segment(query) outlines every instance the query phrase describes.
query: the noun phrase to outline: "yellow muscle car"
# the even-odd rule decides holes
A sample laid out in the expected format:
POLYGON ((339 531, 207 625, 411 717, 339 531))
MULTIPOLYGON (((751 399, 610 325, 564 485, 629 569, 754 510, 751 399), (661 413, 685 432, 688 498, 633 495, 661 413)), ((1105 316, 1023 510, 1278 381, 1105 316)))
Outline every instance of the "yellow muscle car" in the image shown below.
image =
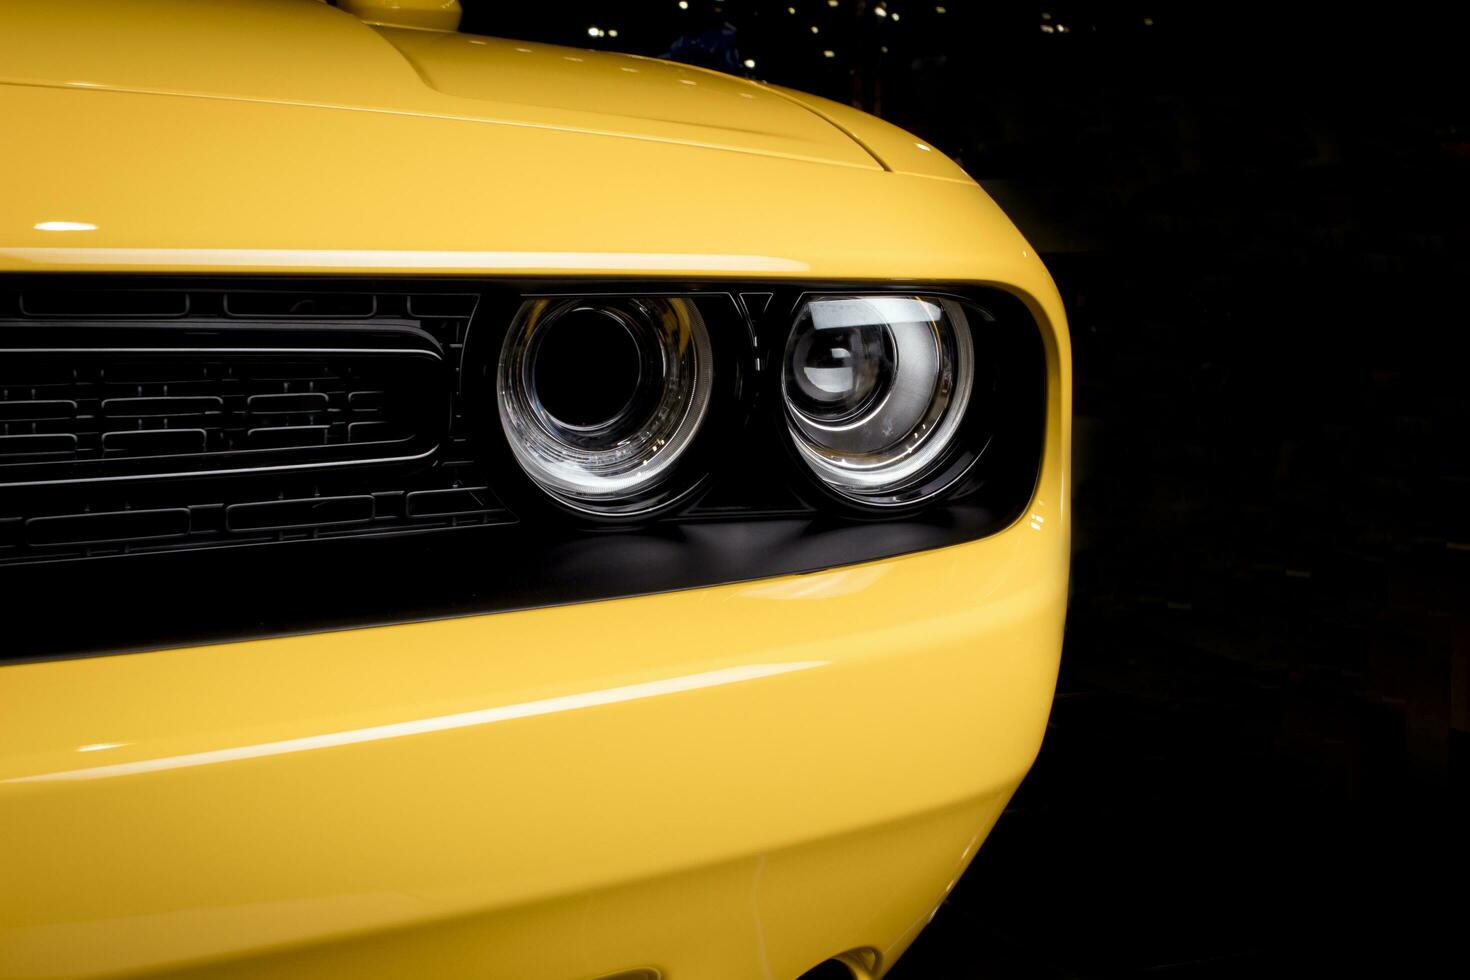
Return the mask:
POLYGON ((893 965, 962 873, 1037 754, 1055 685, 1067 589, 1070 358, 1059 295, 1034 252, 977 184, 925 142, 845 105, 676 63, 459 34, 456 0, 9 0, 0 12, 0 522, 0 977, 773 978, 791 980, 815 968, 878 977, 893 965))

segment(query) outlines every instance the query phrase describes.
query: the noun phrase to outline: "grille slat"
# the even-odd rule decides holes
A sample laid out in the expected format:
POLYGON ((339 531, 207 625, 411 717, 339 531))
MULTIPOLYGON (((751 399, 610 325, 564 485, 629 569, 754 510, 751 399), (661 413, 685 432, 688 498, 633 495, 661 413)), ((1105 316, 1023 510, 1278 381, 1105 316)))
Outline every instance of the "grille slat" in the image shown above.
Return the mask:
POLYGON ((323 392, 288 393, 251 395, 246 399, 247 410, 256 415, 316 413, 326 411, 329 406, 329 396, 323 392))
POLYGON ((0 422, 29 422, 70 419, 77 416, 79 408, 77 401, 58 399, 6 398, 0 401, 0 422))
POLYGON ((67 515, 34 518, 25 522, 28 542, 35 545, 68 544, 98 544, 152 538, 181 538, 188 533, 190 513, 187 508, 162 509, 67 515))
POLYGON ((226 524, 230 530, 270 530, 310 526, 319 527, 347 524, 361 524, 373 519, 375 508, 374 498, 368 494, 351 496, 313 497, 300 499, 237 504, 226 508, 226 524))
POLYGON ((10 457, 26 457, 40 455, 52 456, 75 452, 77 437, 70 433, 45 434, 41 433, 0 435, 0 460, 10 457))
POLYGON ((207 433, 205 429, 194 428, 190 429, 144 429, 106 432, 102 436, 103 452, 172 454, 177 453, 199 453, 205 451, 207 443, 207 433))
POLYGON ((166 396, 151 396, 112 398, 101 401, 102 414, 112 418, 151 418, 194 417, 223 411, 224 399, 218 396, 166 396))
POLYGON ((255 447, 272 448, 313 446, 326 444, 330 427, 326 425, 297 425, 254 428, 247 431, 248 444, 255 447))

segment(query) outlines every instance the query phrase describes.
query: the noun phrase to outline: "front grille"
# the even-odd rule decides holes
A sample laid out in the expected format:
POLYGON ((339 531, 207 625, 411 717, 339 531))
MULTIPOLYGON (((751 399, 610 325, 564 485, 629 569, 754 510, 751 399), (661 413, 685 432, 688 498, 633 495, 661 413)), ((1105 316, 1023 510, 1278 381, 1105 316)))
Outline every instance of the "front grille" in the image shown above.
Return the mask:
POLYGON ((477 295, 199 288, 152 290, 30 288, 0 293, 0 563, 349 535, 509 520, 468 444, 456 374, 477 295))

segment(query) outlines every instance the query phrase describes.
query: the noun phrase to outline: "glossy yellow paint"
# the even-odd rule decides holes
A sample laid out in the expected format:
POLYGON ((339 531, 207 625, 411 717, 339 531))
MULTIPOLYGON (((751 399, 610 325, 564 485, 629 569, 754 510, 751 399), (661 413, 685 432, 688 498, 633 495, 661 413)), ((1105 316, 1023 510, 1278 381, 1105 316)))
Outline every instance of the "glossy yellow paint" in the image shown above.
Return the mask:
MULTIPOLYGON (((619 136, 879 169, 877 161, 828 122, 772 90, 710 71, 646 58, 455 34, 371 27, 344 12, 307 0, 134 0, 122 5, 110 0, 6 0, 0 34, 0 81, 95 92, 110 91, 265 104, 344 108, 380 115, 410 115, 515 128, 619 136)), ((252 151, 241 139, 264 125, 274 130, 272 141, 288 149, 293 130, 311 128, 313 115, 287 115, 235 132, 222 149, 252 151)), ((480 169, 495 162, 484 156, 488 143, 523 137, 503 133, 470 137, 480 169)), ((390 173, 370 155, 353 159, 359 169, 379 175, 390 173)), ((369 122, 382 140, 393 130, 390 120, 369 122)), ((188 130, 178 130, 172 140, 188 140, 188 130)))
POLYGON ((453 32, 460 24, 463 12, 459 0, 337 0, 336 6, 354 14, 371 24, 431 31, 453 32))
POLYGON ((907 134, 833 105, 690 69, 449 35, 379 29, 312 0, 196 3, 8 3, 0 39, 0 113, 10 131, 0 195, 0 271, 570 274, 993 282, 1025 299, 1042 325, 1050 373, 1046 452, 1035 501, 1015 527, 973 543, 871 564, 718 588, 499 615, 0 669, 0 977, 121 975, 586 978, 650 969, 667 978, 786 978, 843 951, 873 950, 880 974, 909 943, 970 858, 1036 754, 1051 698, 1067 597, 1070 361, 1062 308, 1044 268, 987 195, 931 150, 903 147, 907 134), (735 126, 729 106, 754 106, 735 126))

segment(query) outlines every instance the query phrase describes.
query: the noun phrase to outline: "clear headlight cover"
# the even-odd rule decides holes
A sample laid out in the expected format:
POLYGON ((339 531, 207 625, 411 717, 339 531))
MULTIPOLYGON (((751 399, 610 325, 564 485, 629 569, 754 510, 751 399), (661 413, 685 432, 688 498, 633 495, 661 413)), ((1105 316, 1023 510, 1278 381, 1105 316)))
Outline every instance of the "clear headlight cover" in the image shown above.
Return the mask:
POLYGON ((592 513, 623 514, 645 511, 692 442, 709 409, 714 362, 708 332, 697 307, 682 298, 616 298, 537 299, 523 305, 504 340, 497 368, 497 404, 502 427, 516 460, 535 483, 563 503, 592 513))
POLYGON ((785 351, 782 385, 788 428, 798 453, 822 482, 842 496, 875 506, 893 506, 914 502, 920 487, 938 468, 954 440, 970 398, 975 370, 970 326, 961 305, 947 298, 897 295, 850 295, 816 297, 802 305, 785 351))

